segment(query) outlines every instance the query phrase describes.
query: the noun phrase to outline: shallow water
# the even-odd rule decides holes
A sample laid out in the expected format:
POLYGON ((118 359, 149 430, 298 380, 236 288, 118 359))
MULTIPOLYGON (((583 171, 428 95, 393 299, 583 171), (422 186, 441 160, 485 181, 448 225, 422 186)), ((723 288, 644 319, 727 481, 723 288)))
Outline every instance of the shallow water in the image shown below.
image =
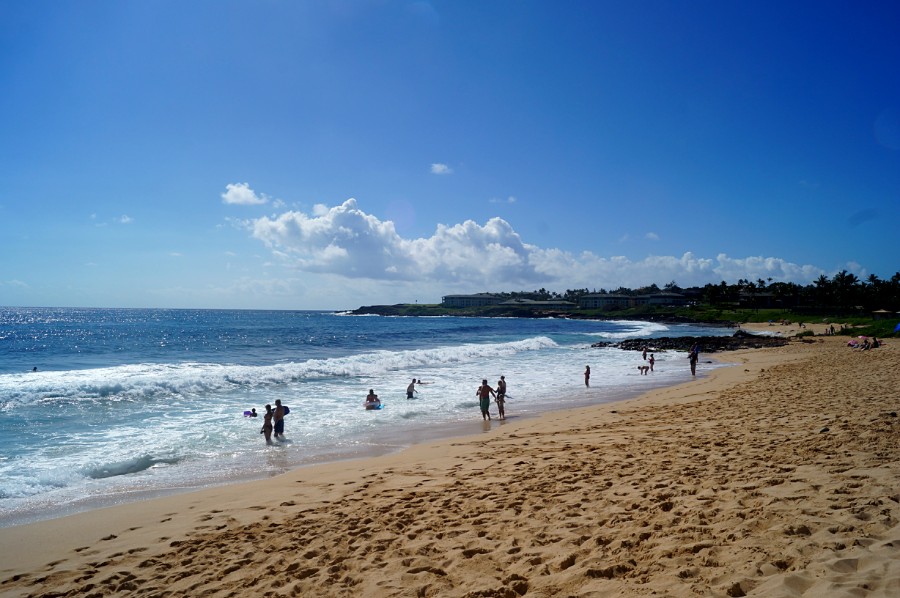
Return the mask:
POLYGON ((639 322, 550 319, 357 317, 337 313, 207 310, 5 309, 0 311, 0 523, 8 525, 155 493, 271 474, 311 462, 380 453, 434 438, 483 430, 475 391, 484 377, 494 386, 501 373, 508 380, 507 416, 518 417, 632 396, 655 386, 682 382, 689 376, 681 353, 657 354, 654 375, 640 377, 636 366, 643 363, 639 353, 589 347, 592 342, 627 338, 731 333, 727 329, 639 322), (267 446, 259 433, 262 418, 243 418, 243 412, 254 407, 260 412, 279 398, 292 409, 286 420, 286 441, 267 446), (378 411, 363 410, 362 401, 372 387, 386 406, 378 411), (405 388, 413 378, 424 380, 414 400, 406 401, 405 388), (586 364, 592 368, 591 389, 585 393, 582 374, 586 364))

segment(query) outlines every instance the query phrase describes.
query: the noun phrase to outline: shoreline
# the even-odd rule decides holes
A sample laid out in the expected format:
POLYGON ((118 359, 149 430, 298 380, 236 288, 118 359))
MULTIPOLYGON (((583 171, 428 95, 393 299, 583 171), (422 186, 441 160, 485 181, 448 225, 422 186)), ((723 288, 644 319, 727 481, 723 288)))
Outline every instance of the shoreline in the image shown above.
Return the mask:
MULTIPOLYGON (((302 468, 382 457, 413 449, 420 445, 466 438, 474 438, 497 431, 507 426, 556 413, 596 406, 610 405, 633 400, 647 393, 690 382, 661 381, 650 383, 649 388, 621 387, 612 392, 597 396, 600 389, 589 390, 579 388, 560 406, 515 413, 515 409, 505 421, 494 418, 491 422, 478 421, 475 409, 470 420, 432 424, 424 423, 419 426, 397 431, 384 430, 361 437, 355 446, 315 448, 300 460, 283 453, 260 453, 260 457, 266 459, 270 467, 262 471, 185 486, 171 486, 148 489, 133 489, 122 492, 85 497, 63 504, 44 505, 39 512, 0 514, 0 529, 54 520, 106 508, 131 505, 135 503, 233 485, 250 484, 282 475, 302 468)), ((721 363, 713 369, 699 372, 697 379, 704 378, 720 367, 728 367, 728 363, 721 363)), ((723 353, 717 353, 708 363, 723 362, 723 353)), ((270 448, 284 450, 276 445, 270 448)), ((290 443, 298 442, 289 438, 290 443)), ((492 403, 492 411, 497 407, 492 403)))
POLYGON ((549 595, 603 592, 607 595, 741 595, 836 596, 852 588, 866 588, 852 595, 887 596, 900 585, 900 500, 900 438, 896 416, 900 353, 894 343, 866 353, 847 349, 840 338, 816 338, 816 342, 721 354, 736 365, 714 369, 707 377, 649 391, 634 399, 547 413, 506 424, 488 433, 429 442, 385 456, 302 467, 272 478, 148 500, 0 530, 0 595, 76 595, 90 588, 99 593, 142 591, 177 595, 247 593, 354 595, 549 595))

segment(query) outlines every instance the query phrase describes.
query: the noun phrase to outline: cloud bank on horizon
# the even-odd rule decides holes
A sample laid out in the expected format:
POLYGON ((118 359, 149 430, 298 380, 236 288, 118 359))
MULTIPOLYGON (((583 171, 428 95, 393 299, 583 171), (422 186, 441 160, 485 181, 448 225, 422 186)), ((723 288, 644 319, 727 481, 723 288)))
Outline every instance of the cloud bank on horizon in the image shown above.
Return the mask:
MULTIPOLYGON (((722 253, 712 257, 697 256, 689 248, 680 256, 651 255, 637 260, 624 256, 603 257, 587 249, 578 254, 525 242, 510 223, 499 217, 493 217, 482 225, 472 220, 450 225, 438 224, 431 237, 411 239, 401 237, 390 220, 383 220, 362 210, 354 198, 333 207, 316 204, 310 214, 295 210, 242 221, 243 226, 286 264, 301 271, 391 284, 404 283, 434 283, 459 292, 477 292, 485 289, 504 290, 545 286, 561 291, 565 288, 636 288, 656 283, 660 285, 673 281, 684 287, 726 281, 768 279, 808 284, 826 272, 815 265, 800 265, 778 257, 751 256, 735 258, 722 253)), ((256 195, 248 186, 240 192, 256 195)))

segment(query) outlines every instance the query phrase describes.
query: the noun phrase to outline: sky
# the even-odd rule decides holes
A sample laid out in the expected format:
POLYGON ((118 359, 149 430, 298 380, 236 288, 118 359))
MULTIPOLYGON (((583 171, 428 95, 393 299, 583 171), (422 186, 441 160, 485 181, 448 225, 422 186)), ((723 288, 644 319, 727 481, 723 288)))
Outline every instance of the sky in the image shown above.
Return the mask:
POLYGON ((438 303, 444 294, 511 291, 632 288, 673 282, 683 287, 745 279, 805 283, 842 271, 888 279, 900 269, 896 230, 900 212, 900 2, 711 1, 351 0, 34 1, 0 0, 0 306, 296 309, 348 309, 371 304, 438 303))

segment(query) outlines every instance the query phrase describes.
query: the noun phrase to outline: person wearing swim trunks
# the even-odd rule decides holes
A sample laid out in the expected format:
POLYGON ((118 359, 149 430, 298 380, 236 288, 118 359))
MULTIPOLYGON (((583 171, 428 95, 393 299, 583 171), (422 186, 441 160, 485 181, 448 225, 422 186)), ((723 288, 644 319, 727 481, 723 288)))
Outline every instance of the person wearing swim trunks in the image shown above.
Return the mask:
POLYGON ((476 394, 479 398, 480 402, 480 408, 483 416, 483 420, 490 420, 491 418, 489 411, 490 404, 490 400, 493 395, 496 399, 496 393, 488 384, 486 379, 483 379, 482 384, 476 392, 476 394))
POLYGON ((407 390, 407 399, 413 399, 413 393, 417 393, 417 390, 415 388, 416 383, 416 379, 413 379, 411 383, 408 385, 407 390))
POLYGON ((276 439, 284 436, 284 408, 281 403, 281 399, 276 399, 275 404, 276 406, 274 412, 274 435, 276 439))

